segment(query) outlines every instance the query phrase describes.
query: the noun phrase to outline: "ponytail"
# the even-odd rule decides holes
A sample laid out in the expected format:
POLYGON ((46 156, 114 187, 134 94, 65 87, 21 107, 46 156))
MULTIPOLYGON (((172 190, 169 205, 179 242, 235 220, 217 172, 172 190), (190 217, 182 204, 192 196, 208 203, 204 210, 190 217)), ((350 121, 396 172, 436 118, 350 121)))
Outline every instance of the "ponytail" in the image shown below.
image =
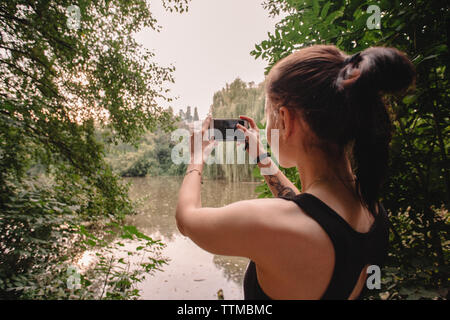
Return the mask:
POLYGON ((385 104, 383 100, 383 94, 390 93, 397 93, 406 89, 414 82, 415 78, 414 66, 403 53, 393 48, 373 47, 365 50, 357 55, 355 59, 344 65, 337 78, 336 83, 338 91, 344 91, 346 102, 352 116, 353 127, 352 134, 354 143, 352 157, 357 189, 360 199, 373 213, 388 166, 389 149, 392 133, 391 121, 385 104))

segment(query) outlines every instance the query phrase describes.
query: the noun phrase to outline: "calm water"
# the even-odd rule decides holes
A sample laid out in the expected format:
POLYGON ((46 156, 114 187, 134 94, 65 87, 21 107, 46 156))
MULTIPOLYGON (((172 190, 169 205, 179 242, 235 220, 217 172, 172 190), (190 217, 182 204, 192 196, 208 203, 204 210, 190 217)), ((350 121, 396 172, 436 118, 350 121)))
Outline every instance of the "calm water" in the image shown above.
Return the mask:
MULTIPOLYGON (((168 264, 163 266, 163 272, 156 272, 153 276, 149 276, 140 286, 143 299, 217 299, 217 293, 221 288, 225 299, 243 299, 242 283, 245 270, 248 263, 247 258, 214 255, 198 247, 188 238, 181 235, 177 229, 174 216, 179 188, 183 177, 147 177, 126 179, 131 182, 130 197, 141 202, 137 215, 129 218, 127 223, 137 226, 139 230, 155 239, 161 239, 166 245, 162 252, 164 258, 169 258, 168 264)), ((245 182, 237 183, 213 180, 205 180, 202 186, 202 205, 210 207, 220 207, 240 200, 256 198, 254 188, 259 183, 245 182)))

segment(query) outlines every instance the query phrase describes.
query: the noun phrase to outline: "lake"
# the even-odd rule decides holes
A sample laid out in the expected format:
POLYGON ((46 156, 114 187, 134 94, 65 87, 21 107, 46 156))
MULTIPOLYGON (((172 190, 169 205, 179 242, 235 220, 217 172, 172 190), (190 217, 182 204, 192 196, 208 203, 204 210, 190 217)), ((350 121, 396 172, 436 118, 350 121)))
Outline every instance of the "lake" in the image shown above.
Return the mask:
MULTIPOLYGON (((249 260, 245 258, 214 255, 200 248, 188 238, 181 235, 177 228, 175 220, 175 211, 179 188, 182 182, 183 177, 147 177, 145 178, 127 178, 126 181, 131 182, 130 195, 131 199, 139 201, 138 214, 127 218, 127 224, 135 225, 142 232, 154 239, 159 239, 167 245, 162 251, 163 257, 168 258, 168 264, 163 266, 163 272, 157 271, 153 276, 147 276, 145 281, 139 285, 142 299, 218 299, 217 291, 222 290, 225 299, 243 299, 243 292, 242 285, 244 273, 249 260)), ((202 207, 220 207, 241 200, 256 198, 257 195, 254 190, 258 183, 252 182, 230 182, 219 180, 205 180, 202 189, 202 207)))

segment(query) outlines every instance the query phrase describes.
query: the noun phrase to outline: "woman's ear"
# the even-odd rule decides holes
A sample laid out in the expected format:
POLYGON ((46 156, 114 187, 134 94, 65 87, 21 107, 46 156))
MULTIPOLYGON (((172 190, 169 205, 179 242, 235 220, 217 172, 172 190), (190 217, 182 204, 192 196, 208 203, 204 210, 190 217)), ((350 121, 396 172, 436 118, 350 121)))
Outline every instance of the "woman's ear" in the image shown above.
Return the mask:
POLYGON ((283 137, 285 139, 287 138, 292 134, 294 126, 294 116, 292 111, 287 108, 283 106, 279 108, 279 121, 280 123, 279 128, 281 132, 280 133, 283 137))

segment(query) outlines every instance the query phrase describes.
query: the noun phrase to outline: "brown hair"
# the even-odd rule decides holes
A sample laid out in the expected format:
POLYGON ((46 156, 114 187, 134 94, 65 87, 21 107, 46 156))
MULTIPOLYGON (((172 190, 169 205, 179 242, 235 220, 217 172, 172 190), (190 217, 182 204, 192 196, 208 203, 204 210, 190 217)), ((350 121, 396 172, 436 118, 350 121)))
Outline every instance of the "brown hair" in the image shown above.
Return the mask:
POLYGON ((405 54, 394 48, 372 47, 352 56, 347 55, 334 46, 328 45, 315 45, 295 52, 278 62, 269 73, 266 84, 266 91, 269 99, 277 107, 284 106, 299 112, 319 141, 321 146, 330 146, 329 150, 337 148, 341 153, 352 144, 351 156, 356 177, 357 192, 361 200, 373 212, 388 165, 388 148, 391 137, 391 122, 383 98, 383 93, 395 93, 406 89, 416 80, 414 67, 405 54))

